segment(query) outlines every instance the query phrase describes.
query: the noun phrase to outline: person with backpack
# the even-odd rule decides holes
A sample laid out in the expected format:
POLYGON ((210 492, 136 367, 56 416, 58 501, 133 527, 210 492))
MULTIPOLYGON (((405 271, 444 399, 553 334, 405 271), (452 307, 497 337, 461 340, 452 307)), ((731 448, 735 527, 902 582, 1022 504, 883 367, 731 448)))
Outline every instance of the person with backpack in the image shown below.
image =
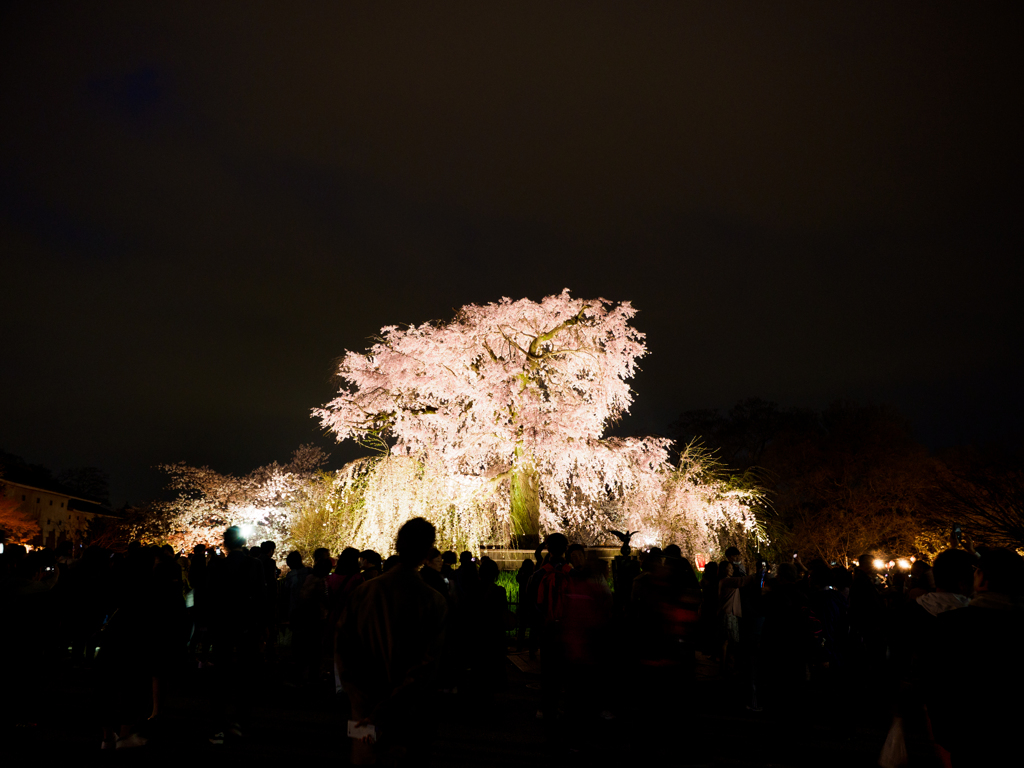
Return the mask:
POLYGON ((565 672, 565 664, 562 632, 571 567, 566 560, 568 541, 564 534, 554 533, 547 537, 544 546, 549 554, 543 565, 536 570, 530 581, 527 598, 534 604, 541 664, 542 703, 537 716, 551 722, 556 718, 558 700, 565 672))

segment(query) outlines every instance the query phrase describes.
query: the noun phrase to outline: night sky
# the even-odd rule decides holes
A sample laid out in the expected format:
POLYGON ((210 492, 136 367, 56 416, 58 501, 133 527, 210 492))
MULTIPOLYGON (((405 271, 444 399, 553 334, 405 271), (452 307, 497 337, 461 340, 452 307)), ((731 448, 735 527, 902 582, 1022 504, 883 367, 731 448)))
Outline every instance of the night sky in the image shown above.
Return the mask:
MULTIPOLYGON (((332 445, 308 413, 332 397, 333 361, 347 349, 361 349, 382 325, 446 318, 462 304, 560 292, 633 301, 650 350, 635 381, 637 402, 624 430, 661 433, 682 410, 728 406, 751 395, 814 408, 839 398, 894 404, 907 415, 929 447, 1000 436, 1023 425, 1022 378, 1022 26, 1014 3, 845 4, 527 3, 408 4, 53 4, 37 1, 5 4, 0 21, 0 255, 3 267, 0 448, 56 470, 90 464, 110 471, 115 504, 159 494, 157 463, 181 460, 240 473, 288 455, 302 442, 332 445)), ((354 452, 336 449, 334 467, 354 452)))

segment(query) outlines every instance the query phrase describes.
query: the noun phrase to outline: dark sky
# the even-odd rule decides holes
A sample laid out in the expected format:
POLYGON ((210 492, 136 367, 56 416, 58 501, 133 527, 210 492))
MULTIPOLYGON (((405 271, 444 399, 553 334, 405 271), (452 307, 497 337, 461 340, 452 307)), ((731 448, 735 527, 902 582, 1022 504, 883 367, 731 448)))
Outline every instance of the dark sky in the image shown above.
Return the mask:
POLYGON ((323 438, 308 411, 332 397, 332 361, 347 348, 361 348, 381 325, 444 318, 462 304, 559 292, 632 300, 649 344, 629 429, 661 432, 679 412, 759 396, 791 405, 820 406, 837 397, 896 404, 932 445, 993 436, 1024 422, 1020 395, 1022 315, 1022 27, 1015 4, 746 4, 622 3, 312 4, 53 4, 36 1, 6 4, 0 23, 0 247, 3 269, 0 448, 56 469, 93 464, 111 472, 115 503, 158 493, 157 462, 181 460, 241 473, 323 438))

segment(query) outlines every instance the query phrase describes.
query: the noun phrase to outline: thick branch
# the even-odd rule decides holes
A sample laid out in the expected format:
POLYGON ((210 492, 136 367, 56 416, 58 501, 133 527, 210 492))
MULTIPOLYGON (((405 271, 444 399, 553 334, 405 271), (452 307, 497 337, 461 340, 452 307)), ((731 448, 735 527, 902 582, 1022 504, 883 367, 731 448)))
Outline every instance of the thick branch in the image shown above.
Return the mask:
POLYGON ((541 344, 554 338, 558 333, 567 328, 579 324, 584 318, 584 312, 591 307, 588 305, 584 305, 575 316, 564 321, 552 329, 535 337, 530 346, 528 355, 532 358, 536 358, 540 356, 539 348, 541 344))

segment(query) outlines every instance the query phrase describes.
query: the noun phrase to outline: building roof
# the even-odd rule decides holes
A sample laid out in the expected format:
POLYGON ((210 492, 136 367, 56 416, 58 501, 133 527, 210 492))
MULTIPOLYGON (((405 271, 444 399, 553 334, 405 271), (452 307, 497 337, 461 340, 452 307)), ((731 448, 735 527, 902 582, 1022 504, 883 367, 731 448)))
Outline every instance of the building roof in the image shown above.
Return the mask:
POLYGON ((0 486, 9 485, 29 490, 63 496, 68 499, 68 510, 113 516, 118 516, 112 510, 92 500, 79 497, 56 483, 47 483, 50 487, 43 487, 20 482, 3 476, 0 480, 0 486))

